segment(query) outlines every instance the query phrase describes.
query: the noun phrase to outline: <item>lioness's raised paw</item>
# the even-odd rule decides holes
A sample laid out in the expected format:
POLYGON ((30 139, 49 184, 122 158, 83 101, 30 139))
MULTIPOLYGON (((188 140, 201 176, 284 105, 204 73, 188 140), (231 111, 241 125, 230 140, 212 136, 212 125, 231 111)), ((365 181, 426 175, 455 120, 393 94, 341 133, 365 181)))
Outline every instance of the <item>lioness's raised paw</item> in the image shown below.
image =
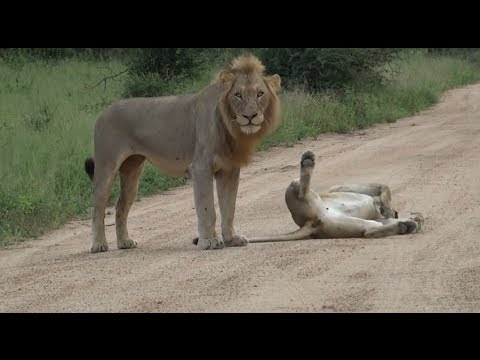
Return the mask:
POLYGON ((235 235, 228 241, 225 240, 225 246, 228 247, 246 246, 249 242, 247 238, 245 236, 241 235, 235 235))
POLYGON ((307 151, 302 154, 301 162, 301 166, 304 167, 313 167, 315 164, 315 156, 313 152, 311 151, 307 151))
POLYGON ((220 239, 198 239, 197 243, 201 250, 206 250, 223 249, 225 246, 224 241, 220 239))
POLYGON ((117 245, 118 249, 129 249, 136 248, 137 246, 137 242, 133 240, 129 239, 119 242, 117 242, 117 245))
POLYGON ((91 253, 106 252, 108 251, 108 246, 106 242, 105 243, 101 242, 97 242, 99 243, 94 243, 91 248, 91 253))

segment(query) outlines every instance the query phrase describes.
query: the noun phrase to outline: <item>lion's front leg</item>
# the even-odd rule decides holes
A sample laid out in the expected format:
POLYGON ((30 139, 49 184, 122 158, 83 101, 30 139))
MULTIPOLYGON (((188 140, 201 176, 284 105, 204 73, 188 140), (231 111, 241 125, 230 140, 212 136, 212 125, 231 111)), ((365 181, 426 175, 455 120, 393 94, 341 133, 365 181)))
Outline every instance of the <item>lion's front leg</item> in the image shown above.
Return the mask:
POLYGON ((248 244, 248 239, 244 236, 235 234, 233 222, 234 221, 235 209, 239 180, 240 169, 236 168, 231 170, 220 170, 216 175, 216 182, 218 199, 221 216, 221 221, 222 235, 226 246, 244 246, 248 244))
POLYGON ((195 206, 198 220, 198 231, 199 235, 198 244, 201 249, 207 250, 224 248, 224 244, 222 240, 218 238, 215 230, 216 216, 214 204, 213 175, 210 168, 200 167, 192 167, 192 174, 195 206))

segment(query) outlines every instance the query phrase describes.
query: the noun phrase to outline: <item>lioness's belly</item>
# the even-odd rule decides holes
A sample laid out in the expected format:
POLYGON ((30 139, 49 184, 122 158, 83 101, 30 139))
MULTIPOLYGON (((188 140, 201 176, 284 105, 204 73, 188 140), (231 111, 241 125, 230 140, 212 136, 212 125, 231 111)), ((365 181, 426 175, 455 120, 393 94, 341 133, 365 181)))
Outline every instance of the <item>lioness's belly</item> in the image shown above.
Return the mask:
POLYGON ((322 194, 321 197, 323 205, 327 213, 334 213, 361 218, 367 220, 377 219, 377 211, 372 197, 362 194, 342 192, 331 192, 333 193, 322 194))

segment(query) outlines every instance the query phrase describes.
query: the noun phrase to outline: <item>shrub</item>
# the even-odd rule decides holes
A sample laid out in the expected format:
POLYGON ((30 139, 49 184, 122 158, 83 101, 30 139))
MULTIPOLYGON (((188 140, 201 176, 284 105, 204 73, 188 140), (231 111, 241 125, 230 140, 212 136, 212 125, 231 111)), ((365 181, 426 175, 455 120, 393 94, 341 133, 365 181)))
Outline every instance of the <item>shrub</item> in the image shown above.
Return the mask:
POLYGON ((327 89, 339 89, 349 84, 359 76, 368 77, 371 82, 382 79, 382 73, 378 71, 381 66, 396 59, 398 53, 403 49, 385 48, 265 48, 259 50, 258 53, 269 72, 279 73, 282 77, 285 88, 302 87, 306 90, 315 92, 327 89))

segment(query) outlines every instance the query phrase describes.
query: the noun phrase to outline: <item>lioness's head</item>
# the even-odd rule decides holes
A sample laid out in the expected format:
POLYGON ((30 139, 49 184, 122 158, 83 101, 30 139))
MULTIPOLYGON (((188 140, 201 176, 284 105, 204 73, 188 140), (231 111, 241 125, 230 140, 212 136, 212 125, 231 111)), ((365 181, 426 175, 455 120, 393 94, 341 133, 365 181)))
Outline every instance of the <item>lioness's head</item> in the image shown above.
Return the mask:
POLYGON ((229 66, 220 73, 219 78, 220 83, 223 90, 223 94, 220 100, 220 109, 226 125, 235 137, 242 136, 251 136, 260 137, 271 131, 277 126, 280 114, 279 107, 279 100, 277 94, 281 87, 281 79, 279 75, 266 76, 264 72, 265 68, 257 57, 250 55, 243 55, 234 59, 229 66))

